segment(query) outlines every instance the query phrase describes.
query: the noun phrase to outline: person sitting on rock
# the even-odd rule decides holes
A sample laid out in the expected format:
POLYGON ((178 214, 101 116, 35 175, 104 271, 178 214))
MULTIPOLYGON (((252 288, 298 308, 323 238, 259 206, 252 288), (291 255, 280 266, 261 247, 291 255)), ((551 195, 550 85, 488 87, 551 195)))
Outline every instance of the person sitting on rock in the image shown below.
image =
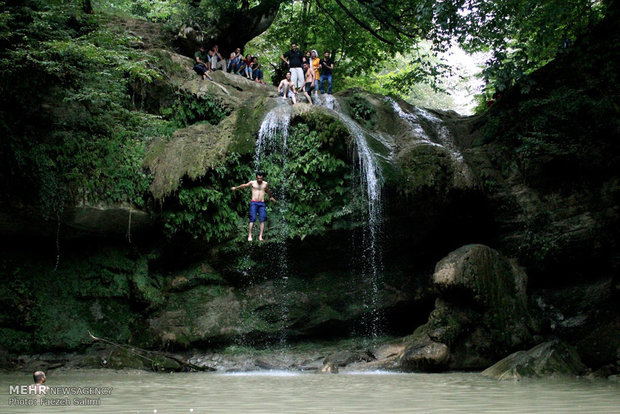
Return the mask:
POLYGON ((291 79, 291 73, 290 71, 286 73, 286 77, 280 83, 278 87, 278 95, 284 97, 284 99, 290 98, 293 104, 297 103, 296 102, 296 95, 295 86, 291 79))
POLYGON ((245 68, 245 64, 244 57, 242 53, 241 48, 236 48, 234 53, 235 57, 235 62, 234 67, 232 71, 234 73, 241 75, 244 73, 245 68))
POLYGON ((263 72, 261 68, 261 64, 259 62, 258 64, 258 59, 255 55, 253 58, 251 69, 252 67, 252 76, 253 80, 262 84, 264 84, 263 77, 263 72))
POLYGON ((226 67, 226 63, 219 52, 219 46, 215 45, 212 49, 209 50, 209 67, 212 71, 221 70, 225 70, 226 67))
POLYGON ((226 71, 229 73, 235 73, 240 61, 240 57, 237 56, 235 52, 231 52, 227 65, 226 71))
POLYGON ((251 80, 252 78, 252 65, 253 59, 251 54, 247 54, 244 61, 245 71, 245 76, 246 78, 251 80))
POLYGON ((199 50, 195 54, 195 60, 193 70, 199 74, 204 80, 208 79, 213 80, 208 73, 208 66, 207 66, 209 59, 209 54, 205 50, 204 46, 201 45, 199 50))
POLYGON ((267 182, 263 180, 264 173, 260 172, 256 172, 256 179, 236 187, 231 187, 232 191, 243 188, 251 187, 252 196, 249 211, 249 231, 247 240, 252 242, 252 232, 257 213, 258 213, 260 222, 259 241, 264 241, 263 236, 265 222, 267 218, 265 199, 265 193, 269 194, 269 201, 275 202, 274 198, 267 182))

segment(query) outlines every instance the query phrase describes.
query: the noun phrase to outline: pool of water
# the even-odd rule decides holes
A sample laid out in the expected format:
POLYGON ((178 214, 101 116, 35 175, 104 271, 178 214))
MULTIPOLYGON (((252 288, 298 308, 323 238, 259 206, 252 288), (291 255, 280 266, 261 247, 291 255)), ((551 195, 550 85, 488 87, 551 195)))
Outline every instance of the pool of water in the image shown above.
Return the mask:
POLYGON ((403 413, 408 412, 431 413, 620 413, 620 384, 606 380, 571 378, 499 382, 485 378, 476 373, 410 374, 368 372, 329 374, 300 373, 283 371, 266 371, 250 373, 185 373, 163 374, 135 371, 92 370, 50 371, 46 385, 54 387, 80 387, 69 391, 75 393, 64 396, 62 388, 55 388, 60 394, 43 397, 17 395, 10 387, 31 383, 30 375, 20 373, 0 374, 0 413, 18 412, 143 413, 322 413, 326 412, 349 413, 403 413), (63 401, 71 405, 60 407, 40 404, 63 401), (105 391, 106 395, 90 395, 74 394, 85 392, 97 393, 105 391), (16 400, 32 405, 35 400, 36 406, 18 406, 16 400))

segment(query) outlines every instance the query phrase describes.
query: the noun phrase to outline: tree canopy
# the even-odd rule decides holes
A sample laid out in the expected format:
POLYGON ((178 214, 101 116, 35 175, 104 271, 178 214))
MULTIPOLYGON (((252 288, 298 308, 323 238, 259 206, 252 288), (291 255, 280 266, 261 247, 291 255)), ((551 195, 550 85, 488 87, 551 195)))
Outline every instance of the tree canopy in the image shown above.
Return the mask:
POLYGON ((603 17, 613 0, 508 0, 504 1, 476 0, 251 0, 95 0, 95 7, 124 8, 158 21, 174 21, 178 27, 181 22, 198 25, 208 44, 218 43, 225 52, 244 46, 262 33, 262 55, 276 55, 275 50, 285 50, 293 39, 304 49, 329 50, 340 64, 337 76, 348 76, 372 72, 378 68, 380 62, 390 61, 397 52, 410 56, 409 70, 399 74, 398 81, 401 88, 408 88, 422 81, 432 80, 446 70, 432 55, 456 43, 469 52, 484 51, 492 54, 483 74, 491 89, 503 90, 528 73, 554 58, 603 17), (433 46, 431 53, 422 53, 421 41, 430 41, 433 46))
MULTIPOLYGON (((40 189, 36 196, 52 215, 58 214, 66 199, 90 199, 139 204, 149 182, 139 165, 148 138, 180 125, 172 106, 150 115, 134 100, 143 85, 165 75, 157 65, 157 57, 131 45, 136 39, 124 32, 115 31, 111 15, 122 13, 158 22, 176 33, 183 24, 198 27, 210 43, 220 42, 222 52, 234 47, 245 47, 260 54, 262 62, 278 62, 277 57, 295 41, 305 50, 331 51, 337 62, 336 77, 358 79, 350 84, 363 86, 369 76, 381 72, 390 88, 402 90, 433 78, 447 68, 433 55, 455 43, 470 51, 488 51, 492 56, 484 73, 491 89, 502 90, 555 57, 617 6, 617 2, 604 0, 508 0, 500 2, 487 0, 294 0, 90 0, 87 5, 84 0, 0 0, 0 131, 4 139, 0 142, 1 174, 9 179, 3 181, 2 193, 33 198, 32 188, 40 189), (393 77, 383 72, 394 69, 393 77)), ((217 108, 210 108, 204 120, 221 116, 217 108)))

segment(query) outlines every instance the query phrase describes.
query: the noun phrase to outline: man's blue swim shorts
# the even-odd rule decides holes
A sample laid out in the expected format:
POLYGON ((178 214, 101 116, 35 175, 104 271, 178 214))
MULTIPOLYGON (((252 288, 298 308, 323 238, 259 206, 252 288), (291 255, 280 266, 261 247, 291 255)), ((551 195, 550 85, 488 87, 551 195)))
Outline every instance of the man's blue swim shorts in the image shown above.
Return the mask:
POLYGON ((251 201, 249 212, 249 222, 256 222, 256 215, 258 210, 259 220, 261 222, 265 222, 267 219, 266 206, 265 202, 251 201))

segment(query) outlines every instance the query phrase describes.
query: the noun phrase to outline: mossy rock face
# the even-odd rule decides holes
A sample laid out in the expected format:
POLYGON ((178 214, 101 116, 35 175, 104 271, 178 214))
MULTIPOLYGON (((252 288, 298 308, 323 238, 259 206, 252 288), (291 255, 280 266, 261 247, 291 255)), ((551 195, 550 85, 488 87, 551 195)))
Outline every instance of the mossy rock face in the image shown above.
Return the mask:
POLYGON ((425 333, 421 330, 417 330, 416 332, 405 340, 405 347, 401 349, 397 361, 397 365, 398 369, 410 372, 412 371, 417 372, 421 371, 426 372, 439 372, 447 369, 451 360, 451 356, 449 347, 442 343, 434 341, 425 333))
POLYGON ((138 236, 154 227, 154 220, 147 212, 126 204, 116 204, 100 203, 95 205, 81 205, 69 210, 63 218, 63 223, 69 227, 76 230, 76 236, 87 234, 95 234, 100 236, 117 237, 125 237, 128 233, 134 236, 138 236))
POLYGON ((171 138, 161 138, 155 141, 150 145, 143 164, 152 172, 154 178, 150 188, 154 197, 161 198, 173 192, 179 188, 181 179, 187 177, 192 180, 196 180, 204 176, 209 171, 223 166, 227 159, 227 155, 234 153, 245 154, 251 153, 254 149, 255 138, 265 109, 262 99, 248 101, 237 109, 233 111, 217 125, 202 123, 192 125, 174 132, 171 138))
POLYGON ((458 294, 464 291, 470 292, 476 304, 487 307, 496 312, 504 311, 507 315, 522 314, 527 308, 525 289, 527 277, 522 269, 495 250, 483 245, 475 244, 464 246, 454 251, 437 263, 433 277, 433 282, 436 288, 444 297, 448 297, 453 292, 458 294))
POLYGON ((162 138, 152 143, 147 154, 144 164, 152 172, 154 177, 151 187, 152 194, 157 198, 161 198, 177 189, 183 176, 187 176, 191 179, 195 179, 204 175, 208 170, 223 165, 226 159, 227 150, 233 138, 234 127, 236 120, 236 114, 232 114, 217 126, 203 123, 193 125, 175 132, 170 139, 162 138))
POLYGON ((422 193, 431 192, 437 194, 446 194, 453 190, 463 190, 474 187, 467 173, 467 166, 458 161, 446 148, 421 142, 423 143, 411 143, 397 154, 396 162, 401 173, 401 192, 409 197, 422 193))
POLYGON ((242 304, 231 288, 220 286, 201 286, 190 290, 170 295, 167 307, 148 321, 150 329, 160 341, 161 344, 166 346, 173 345, 184 347, 196 342, 213 342, 229 340, 240 334, 242 304))
POLYGON ((89 332, 116 342, 144 345, 149 340, 143 336, 143 331, 135 328, 142 325, 142 315, 135 310, 161 301, 162 294, 157 275, 148 275, 147 258, 129 249, 95 248, 76 254, 65 251, 56 271, 45 260, 15 263, 2 263, 5 267, 19 273, 19 278, 0 287, 3 309, 19 309, 18 315, 4 312, 0 315, 1 336, 0 345, 11 352, 37 352, 53 350, 75 350, 90 344, 89 332))
MULTIPOLYGON (((154 140, 149 146, 143 165, 153 173, 153 181, 150 188, 153 196, 158 199, 170 194, 179 188, 180 180, 186 177, 192 180, 196 180, 206 175, 209 171, 223 166, 230 154, 248 154, 254 151, 255 141, 264 115, 273 103, 268 101, 269 91, 260 91, 256 93, 249 91, 243 94, 233 88, 238 76, 218 72, 219 78, 227 83, 221 85, 212 82, 205 84, 195 80, 189 80, 183 84, 182 89, 189 96, 204 97, 217 100, 218 104, 228 112, 227 116, 216 125, 201 123, 194 124, 174 132, 171 138, 164 137, 154 140)), ((254 88, 264 85, 250 85, 254 88)))
POLYGON ((433 278, 433 283, 440 296, 437 301, 427 323, 417 329, 413 336, 407 340, 407 347, 401 357, 401 365, 403 369, 474 369, 486 368, 491 363, 509 352, 530 342, 532 337, 530 317, 528 311, 525 291, 526 275, 516 264, 503 256, 498 252, 484 245, 466 245, 452 252, 437 264, 433 278), (450 358, 439 352, 434 363, 426 360, 419 362, 418 350, 428 346, 435 350, 439 350, 437 343, 448 347, 450 358))
POLYGON ((516 380, 526 377, 533 377, 537 378, 546 377, 583 375, 586 371, 586 367, 581 361, 575 349, 568 345, 560 341, 553 341, 542 343, 527 351, 520 351, 510 355, 483 371, 481 375, 498 380, 516 380))
POLYGON ((235 139, 231 142, 230 151, 242 154, 252 153, 255 149, 255 139, 258 134, 263 117, 272 104, 265 96, 260 96, 246 100, 243 104, 238 107, 238 112, 234 130, 234 135, 235 139))
MULTIPOLYGON (((291 275, 286 279, 275 279, 236 288, 220 285, 200 286, 181 292, 171 294, 166 307, 156 312, 148 322, 150 331, 162 346, 182 348, 204 344, 214 345, 239 341, 243 343, 270 343, 283 337, 291 338, 343 336, 352 331, 369 310, 364 304, 367 286, 351 274, 334 272, 302 277, 291 275)), ((396 279, 393 285, 379 292, 377 307, 380 311, 395 308, 409 299, 405 292, 397 290, 396 279)))

